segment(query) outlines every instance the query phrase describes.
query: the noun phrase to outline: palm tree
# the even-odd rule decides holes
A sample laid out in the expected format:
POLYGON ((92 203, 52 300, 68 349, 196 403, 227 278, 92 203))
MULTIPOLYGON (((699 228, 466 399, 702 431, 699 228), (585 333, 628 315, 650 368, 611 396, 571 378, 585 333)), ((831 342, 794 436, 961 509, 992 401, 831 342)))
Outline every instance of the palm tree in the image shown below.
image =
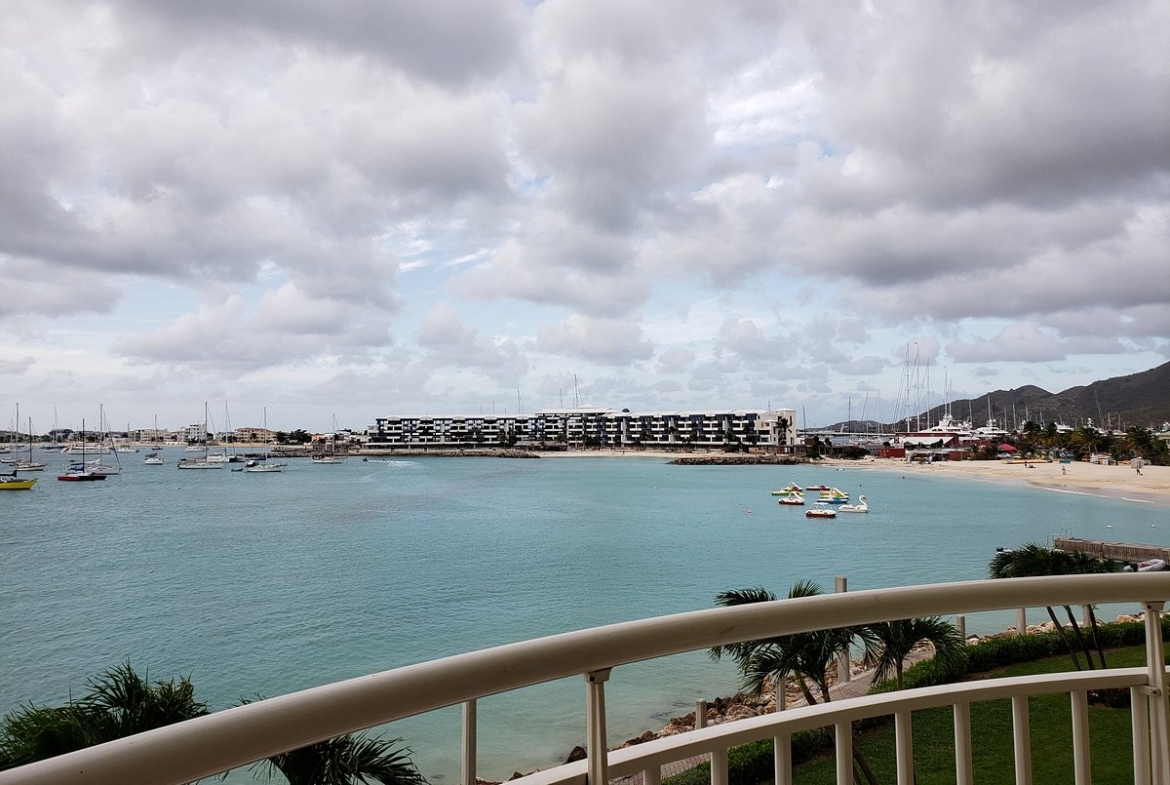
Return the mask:
MULTIPOLYGON (((828 675, 832 664, 856 639, 864 643, 868 655, 872 638, 865 628, 840 628, 831 630, 819 630, 711 648, 711 657, 717 661, 725 654, 733 658, 743 677, 743 686, 757 696, 776 678, 790 672, 795 675, 802 694, 810 705, 830 700, 828 675), (812 686, 818 690, 820 701, 813 695, 812 686)), ((716 604, 726 607, 777 600, 776 595, 761 587, 725 591, 716 596, 716 604)), ((824 593, 819 584, 811 581, 799 581, 790 588, 788 599, 817 596, 824 593)))
MULTIPOLYGON (((1028 543, 1018 548, 998 551, 989 565, 990 578, 1032 577, 1055 575, 1072 575, 1100 573, 1110 571, 1107 564, 1084 553, 1060 551, 1037 543, 1028 543)), ((1085 656, 1089 669, 1094 669, 1095 665, 1087 642, 1070 606, 1064 605, 1064 609, 1077 644, 1085 656)), ((1047 610, 1056 631, 1064 642, 1077 669, 1081 669, 1076 647, 1059 621, 1052 607, 1048 605, 1047 610)), ((1089 617, 1093 633, 1093 642, 1098 654, 1101 667, 1105 668, 1105 655, 1098 639, 1098 624, 1094 610, 1089 606, 1089 617)))
MULTIPOLYGON (((281 775, 291 785, 367 785, 372 782, 388 785, 426 785, 427 781, 418 771, 410 758, 411 749, 396 747, 402 739, 371 738, 361 733, 335 737, 276 755, 253 765, 253 769, 265 771, 269 782, 281 775)), ((241 704, 252 703, 251 699, 242 699, 241 704)))
MULTIPOLYGON (((732 656, 743 677, 743 686, 756 695, 761 694, 766 686, 790 672, 795 674, 799 687, 809 706, 819 703, 808 683, 818 688, 822 703, 831 700, 829 688, 829 671, 834 661, 848 651, 855 639, 863 643, 867 659, 871 654, 872 636, 867 627, 855 627, 812 631, 715 647, 709 650, 713 659, 718 660, 724 655, 732 656)), ((724 591, 716 596, 716 603, 725 607, 777 600, 773 593, 761 587, 724 591)), ((789 590, 788 599, 817 596, 824 593, 819 584, 811 581, 799 581, 789 590)), ((853 745, 854 762, 871 785, 876 784, 876 777, 861 751, 853 745)))
POLYGON ((261 765, 268 769, 268 780, 274 779, 277 772, 285 778, 290 785, 352 785, 375 782, 385 785, 423 785, 427 782, 410 760, 411 749, 394 747, 401 739, 368 738, 363 734, 349 734, 313 744, 271 757, 261 765))
POLYGON ((207 714, 207 705, 194 699, 194 690, 189 678, 150 684, 146 675, 139 676, 127 662, 87 681, 90 693, 61 707, 38 706, 31 703, 7 715, 0 729, 0 769, 11 768, 207 714))
POLYGON ((933 646, 936 659, 945 660, 956 656, 961 652, 964 642, 955 626, 937 617, 925 617, 875 623, 867 625, 877 644, 865 664, 875 669, 874 678, 875 684, 894 676, 898 690, 904 688, 903 672, 905 660, 917 644, 925 640, 933 646))

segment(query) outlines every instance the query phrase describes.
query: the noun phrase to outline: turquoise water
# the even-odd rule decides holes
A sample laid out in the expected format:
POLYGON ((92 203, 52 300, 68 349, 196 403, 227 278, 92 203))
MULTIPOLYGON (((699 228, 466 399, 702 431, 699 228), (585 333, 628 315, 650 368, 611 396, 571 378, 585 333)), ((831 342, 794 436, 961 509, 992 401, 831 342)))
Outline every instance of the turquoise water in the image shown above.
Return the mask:
MULTIPOLYGON (((155 678, 191 674, 199 696, 217 710, 258 694, 270 696, 460 652, 612 622, 712 607, 714 594, 729 587, 763 585, 782 595, 796 579, 814 579, 831 591, 834 576, 847 576, 850 590, 982 578, 996 546, 1048 540, 1054 533, 1163 544, 1169 523, 1166 506, 1036 489, 887 471, 801 467, 678 467, 653 459, 425 459, 320 465, 294 460, 283 474, 175 470, 180 451, 171 450, 165 467, 143 467, 140 454, 122 457, 126 473, 97 484, 60 483, 47 471, 34 491, 0 493, 0 710, 29 701, 56 702, 84 689, 86 678, 126 659, 155 678), (871 513, 817 523, 776 504, 769 491, 790 482, 823 482, 870 498, 871 513)), ((584 680, 576 678, 480 702, 480 776, 495 778, 560 762, 584 737, 584 680)), ((735 692, 734 670, 697 653, 618 669, 606 689, 613 744, 693 709, 695 699, 735 692)), ((412 748, 421 771, 435 782, 458 781, 459 711, 449 708, 389 728, 412 748)), ((967 619, 969 631, 990 632, 1015 622, 1013 614, 967 619)))

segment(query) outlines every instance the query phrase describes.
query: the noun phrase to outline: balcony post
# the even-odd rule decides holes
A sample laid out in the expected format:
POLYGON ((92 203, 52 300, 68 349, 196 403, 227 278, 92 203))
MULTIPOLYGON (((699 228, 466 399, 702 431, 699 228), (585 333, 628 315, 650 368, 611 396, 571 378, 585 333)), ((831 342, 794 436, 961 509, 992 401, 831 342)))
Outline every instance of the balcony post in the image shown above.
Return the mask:
POLYGON ((463 703, 462 712, 461 785, 475 785, 477 776, 477 702, 474 698, 463 703))
POLYGON ((1017 634, 1023 635, 1027 633, 1027 612, 1026 608, 1017 608, 1017 620, 1016 624, 1017 628, 1017 634))
POLYGON ((846 721, 835 724, 836 785, 852 785, 854 780, 853 773, 853 743, 851 722, 846 721))
POLYGON ((701 729, 706 727, 707 713, 707 703, 705 699, 700 699, 696 701, 695 723, 694 725, 695 729, 701 729))
POLYGON ((1032 775, 1030 729, 1029 701, 1027 695, 1017 695, 1012 697, 1013 742, 1014 754, 1015 781, 1016 785, 1032 785, 1032 775))
POLYGON ((607 668, 585 674, 587 685, 587 781, 589 785, 605 785, 609 782, 608 771, 608 757, 604 684, 609 678, 612 669, 607 668))
POLYGON ((1161 613, 1164 602, 1143 602, 1146 639, 1148 677, 1147 688, 1151 745, 1150 751, 1152 760, 1152 780, 1155 785, 1168 785, 1170 781, 1170 739, 1167 735, 1170 731, 1170 709, 1167 702, 1165 660, 1165 652, 1162 638, 1161 613))
MULTIPOLYGON (((847 646, 839 656, 838 663, 838 682, 843 684, 849 682, 851 677, 851 654, 847 646)), ((842 576, 834 577, 835 593, 843 593, 847 592, 847 578, 842 576)))
POLYGON ((1074 778, 1075 785, 1090 785, 1091 762, 1089 744, 1089 720, 1088 713, 1087 692, 1083 690, 1078 690, 1071 693, 1072 736, 1073 746, 1074 778))
POLYGON ((971 739, 971 726, 970 703, 958 703, 953 705, 956 785, 973 785, 973 759, 971 739))
POLYGON ((1150 785, 1151 767, 1149 708, 1149 702, 1141 687, 1130 687, 1130 692, 1132 719, 1131 725, 1133 752, 1134 778, 1134 785, 1150 785))
POLYGON ((773 737, 774 751, 774 777, 775 785, 792 785, 792 763, 791 734, 784 733, 773 737))
POLYGON ((896 760, 896 775, 898 785, 913 785, 914 776, 912 714, 908 711, 900 711, 895 714, 896 760))

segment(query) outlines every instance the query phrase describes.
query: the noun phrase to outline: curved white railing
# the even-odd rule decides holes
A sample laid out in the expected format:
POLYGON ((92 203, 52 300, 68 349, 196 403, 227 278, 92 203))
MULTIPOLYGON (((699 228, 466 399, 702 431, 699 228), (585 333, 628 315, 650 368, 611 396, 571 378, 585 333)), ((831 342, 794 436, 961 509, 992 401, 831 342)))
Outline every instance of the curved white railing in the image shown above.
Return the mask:
POLYGON ((776 782, 791 782, 788 739, 796 730, 833 725, 837 730, 838 780, 850 782, 851 722, 871 716, 895 716, 900 783, 911 781, 910 712, 933 706, 955 706, 957 782, 971 782, 969 703, 1010 696, 1016 721, 1017 782, 1030 782, 1027 695, 1067 691, 1073 700, 1074 752, 1078 782, 1088 782, 1086 690, 1126 686, 1133 691, 1135 782, 1167 785, 1170 774, 1166 677, 1159 613, 1170 594, 1170 572, 1012 579, 871 590, 691 612, 595 628, 463 654, 279 696, 0 773, 0 785, 180 785, 324 739, 458 704, 464 705, 464 784, 475 781, 475 701, 479 698, 578 674, 586 676, 588 760, 526 776, 529 785, 599 782, 641 771, 648 785, 657 785, 660 765, 700 754, 711 754, 713 785, 726 784, 728 747, 762 738, 776 738, 776 782), (957 684, 859 698, 792 710, 699 730, 605 754, 605 680, 621 665, 715 646, 818 629, 916 617, 961 614, 1025 607, 1141 603, 1147 624, 1147 667, 957 684))

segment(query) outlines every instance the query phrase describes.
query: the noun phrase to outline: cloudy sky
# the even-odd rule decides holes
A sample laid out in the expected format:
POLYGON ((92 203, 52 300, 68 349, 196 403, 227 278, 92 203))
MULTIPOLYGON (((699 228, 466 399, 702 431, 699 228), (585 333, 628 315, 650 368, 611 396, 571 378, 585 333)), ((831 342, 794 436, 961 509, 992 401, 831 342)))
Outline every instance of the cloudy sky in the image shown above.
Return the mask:
POLYGON ((267 423, 277 429, 363 427, 380 415, 534 411, 579 403, 637 410, 792 407, 812 426, 858 416, 893 419, 908 353, 920 368, 916 397, 959 398, 1033 383, 1053 392, 1162 365, 1170 356, 1170 5, 1160 0, 996 2, 711 2, 707 0, 199 0, 6 0, 0 41, 0 429, 19 417, 39 430, 96 421, 101 405, 112 424, 177 426, 230 412, 232 426, 267 423))

